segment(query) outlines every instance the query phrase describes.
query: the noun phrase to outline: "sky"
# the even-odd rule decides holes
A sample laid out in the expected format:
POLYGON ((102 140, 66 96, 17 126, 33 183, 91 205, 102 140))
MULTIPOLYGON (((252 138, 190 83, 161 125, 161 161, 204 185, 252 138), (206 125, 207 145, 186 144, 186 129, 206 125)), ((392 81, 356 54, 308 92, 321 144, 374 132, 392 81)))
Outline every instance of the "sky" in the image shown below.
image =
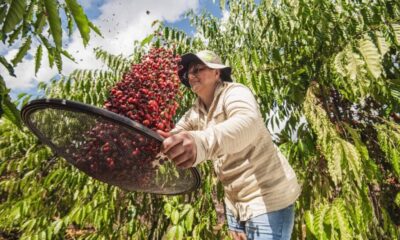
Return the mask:
MULTIPOLYGON (((212 0, 148 0, 144 1, 132 0, 78 0, 83 7, 88 17, 102 32, 103 38, 97 35, 92 31, 91 37, 88 45, 85 48, 79 33, 76 28, 71 37, 65 32, 63 41, 64 47, 75 59, 76 63, 64 57, 63 58, 63 69, 61 74, 66 75, 70 74, 74 69, 98 69, 103 67, 102 63, 94 58, 93 48, 99 47, 108 52, 116 55, 121 54, 127 56, 132 53, 134 41, 143 39, 155 29, 150 25, 156 20, 162 21, 165 25, 175 27, 183 30, 192 35, 196 34, 195 29, 190 25, 189 20, 184 18, 183 14, 192 8, 195 12, 200 12, 206 10, 218 17, 222 17, 222 13, 217 3, 212 0)), ((32 45, 30 50, 22 62, 18 64, 15 70, 16 77, 9 76, 5 68, 0 64, 0 71, 5 79, 6 85, 12 90, 10 94, 14 100, 19 93, 28 93, 36 96, 36 87, 39 82, 47 82, 58 74, 56 67, 50 68, 48 62, 47 54, 45 50, 42 58, 41 67, 36 76, 34 72, 35 65, 34 58, 38 44, 36 43, 32 45)), ((18 51, 20 43, 16 42, 12 47, 7 46, 0 42, 0 52, 6 59, 11 60, 18 51)))

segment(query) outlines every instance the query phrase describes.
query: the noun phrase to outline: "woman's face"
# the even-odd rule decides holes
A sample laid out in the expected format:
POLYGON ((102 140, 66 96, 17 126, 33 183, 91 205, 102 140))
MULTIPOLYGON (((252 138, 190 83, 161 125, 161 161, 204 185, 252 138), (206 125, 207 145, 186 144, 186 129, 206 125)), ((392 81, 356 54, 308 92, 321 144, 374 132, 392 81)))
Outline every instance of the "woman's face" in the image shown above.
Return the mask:
POLYGON ((219 79, 219 74, 220 74, 219 70, 215 69, 208 68, 206 65, 199 63, 195 63, 197 64, 192 64, 189 66, 188 75, 189 84, 190 84, 192 91, 198 95, 203 96, 201 95, 206 96, 213 92, 215 89, 216 84, 219 79))

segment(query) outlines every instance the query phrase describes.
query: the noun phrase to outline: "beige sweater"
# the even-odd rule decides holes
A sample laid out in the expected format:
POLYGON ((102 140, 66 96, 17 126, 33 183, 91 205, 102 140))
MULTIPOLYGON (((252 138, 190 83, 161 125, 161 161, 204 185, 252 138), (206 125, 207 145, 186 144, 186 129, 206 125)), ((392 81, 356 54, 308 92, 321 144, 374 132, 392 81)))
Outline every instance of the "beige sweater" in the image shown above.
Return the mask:
POLYGON ((194 138, 197 146, 197 157, 194 166, 206 160, 212 160, 215 172, 224 187, 226 207, 240 220, 244 221, 264 213, 278 210, 286 207, 295 202, 301 191, 294 172, 287 160, 274 144, 262 118, 258 105, 250 89, 241 84, 224 82, 216 87, 213 101, 208 112, 198 99, 179 121, 172 132, 178 132, 182 130, 189 131, 194 138))

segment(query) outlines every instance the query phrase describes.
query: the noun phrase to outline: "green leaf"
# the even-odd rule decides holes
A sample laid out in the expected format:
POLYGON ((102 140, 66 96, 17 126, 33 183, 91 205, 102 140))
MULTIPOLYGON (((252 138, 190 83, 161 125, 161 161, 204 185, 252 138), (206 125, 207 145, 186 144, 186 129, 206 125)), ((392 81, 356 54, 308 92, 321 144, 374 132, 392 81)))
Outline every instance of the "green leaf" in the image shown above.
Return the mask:
POLYGON ((362 166, 360 153, 359 153, 354 145, 346 141, 340 139, 340 143, 342 148, 343 154, 342 159, 346 160, 350 170, 353 172, 354 176, 354 180, 361 186, 362 182, 361 177, 363 174, 363 169, 360 167, 362 166))
POLYGON ((174 225, 176 225, 178 223, 180 215, 178 210, 176 209, 175 208, 172 212, 171 216, 171 220, 174 225))
POLYGON ((169 229, 166 235, 166 239, 169 240, 179 240, 183 239, 183 234, 184 230, 183 227, 178 225, 179 226, 174 226, 169 229))
POLYGON ((20 48, 18 52, 15 57, 10 61, 13 63, 14 67, 20 62, 21 62, 23 58, 26 54, 30 48, 32 42, 31 40, 31 36, 29 36, 24 43, 20 48))
POLYGON ((50 26, 50 31, 52 35, 55 45, 56 48, 58 49, 62 48, 62 34, 61 21, 58 10, 58 2, 55 0, 44 0, 44 3, 47 15, 48 22, 50 26))
POLYGON ((54 229, 54 234, 58 234, 59 232, 63 226, 64 225, 63 220, 59 219, 53 223, 54 229))
POLYGON ((339 239, 354 239, 354 236, 352 236, 352 232, 349 221, 349 215, 346 210, 343 199, 337 198, 334 202, 332 207, 330 211, 331 211, 330 215, 332 216, 334 224, 340 230, 341 238, 339 239))
POLYGON ((35 57, 35 77, 39 69, 41 64, 42 54, 42 45, 38 45, 40 46, 37 49, 37 51, 35 57))
POLYGON ((66 0, 66 3, 72 15, 79 30, 83 40, 84 46, 86 46, 90 38, 90 29, 89 22, 82 8, 78 3, 76 0, 66 0))
POLYGON ((165 39, 168 39, 169 37, 169 28, 167 27, 165 28, 164 29, 164 35, 165 39))
POLYGON ((46 49, 49 51, 47 52, 49 64, 50 68, 53 68, 54 64, 54 56, 55 48, 46 49))
POLYGON ((382 59, 387 52, 388 52, 390 47, 388 43, 383 36, 381 32, 377 32, 377 39, 376 37, 377 46, 381 55, 382 59))
POLYGON ((326 219, 328 212, 329 214, 330 206, 328 205, 322 204, 316 209, 315 214, 315 218, 314 227, 316 234, 317 239, 328 239, 326 235, 326 233, 324 225, 325 217, 326 219))
POLYGON ((314 216, 310 211, 311 210, 307 210, 305 213, 305 220, 307 228, 308 228, 313 235, 316 235, 316 230, 314 228, 315 223, 314 216))
POLYGON ((64 9, 66 14, 67 20, 68 36, 71 37, 73 32, 73 26, 74 28, 73 22, 73 18, 68 8, 66 8, 64 9))
POLYGON ((16 29, 15 29, 9 37, 8 40, 8 45, 10 45, 11 46, 20 35, 22 29, 22 25, 21 25, 16 29))
POLYGON ((89 27, 96 32, 99 36, 103 37, 103 35, 101 33, 100 29, 89 20, 88 19, 89 27))
POLYGON ((398 207, 400 207, 400 192, 398 192, 395 198, 395 202, 398 207))
POLYGON ((146 38, 142 40, 141 45, 142 47, 147 44, 150 43, 153 38, 153 36, 155 35, 151 34, 150 35, 146 37, 146 38))
POLYGON ((12 31, 15 27, 17 25, 23 20, 23 14, 24 16, 27 1, 16 0, 12 0, 12 1, 8 10, 8 12, 6 18, 4 22, 2 31, 5 33, 8 33, 12 31))
POLYGON ((7 5, 4 5, 0 7, 0 23, 2 23, 6 15, 7 11, 7 5))
POLYGON ((185 227, 187 231, 191 231, 192 230, 194 215, 194 209, 191 209, 187 214, 186 218, 185 219, 185 227))
POLYGON ((395 40, 397 45, 400 46, 400 24, 392 24, 393 32, 394 30, 395 40))
POLYGON ((51 46, 47 39, 42 35, 40 34, 39 36, 42 42, 45 46, 47 50, 47 53, 49 61, 49 66, 52 67, 53 67, 54 61, 54 56, 55 48, 51 46))
POLYGON ((34 24, 34 28, 36 33, 39 34, 41 34, 42 31, 44 26, 46 25, 46 16, 44 11, 38 11, 36 15, 36 20, 34 24))
POLYGON ((32 231, 33 227, 34 228, 37 221, 37 219, 32 219, 28 220, 20 227, 24 230, 29 232, 32 231))
POLYGON ((359 66, 362 65, 363 65, 363 61, 361 60, 361 56, 358 54, 353 52, 349 49, 347 49, 346 54, 346 56, 348 63, 346 67, 347 72, 350 79, 352 80, 356 80, 361 71, 359 71, 359 66))
POLYGON ((63 55, 72 61, 76 63, 76 59, 69 53, 67 51, 63 49, 61 51, 62 56, 63 55))
POLYGON ((368 39, 364 39, 360 41, 359 45, 359 49, 366 63, 367 67, 367 68, 371 74, 374 78, 379 78, 382 72, 382 69, 380 55, 378 50, 374 44, 373 43, 373 42, 368 39))
POLYGON ((164 214, 168 217, 170 217, 172 211, 172 207, 170 203, 166 203, 164 206, 164 214))
POLYGON ((341 52, 337 54, 334 60, 334 64, 336 72, 338 73, 342 76, 346 76, 346 71, 343 64, 344 60, 344 52, 341 52))
POLYGON ((10 75, 16 77, 16 75, 15 75, 13 66, 2 56, 0 56, 0 62, 8 71, 10 75))
POLYGON ((32 22, 33 14, 34 10, 37 5, 37 4, 36 0, 31 0, 29 5, 27 9, 24 14, 23 24, 21 25, 23 28, 23 37, 26 37, 27 33, 31 30, 30 29, 32 22))
POLYGON ((166 235, 167 238, 165 239, 170 240, 174 240, 176 235, 177 230, 177 226, 172 226, 174 227, 171 227, 168 231, 166 235))
POLYGON ((7 118, 8 119, 20 129, 22 129, 22 123, 19 110, 17 108, 10 100, 10 99, 8 95, 3 95, 1 104, 1 108, 3 112, 3 116, 7 118))

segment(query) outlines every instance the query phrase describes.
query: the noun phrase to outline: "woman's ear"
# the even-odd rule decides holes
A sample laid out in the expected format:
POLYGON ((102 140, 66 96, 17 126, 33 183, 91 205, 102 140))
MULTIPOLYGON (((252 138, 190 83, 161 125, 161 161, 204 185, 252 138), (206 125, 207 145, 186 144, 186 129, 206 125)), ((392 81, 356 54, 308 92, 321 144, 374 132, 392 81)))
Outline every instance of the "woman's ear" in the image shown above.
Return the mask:
POLYGON ((216 73, 216 78, 219 79, 220 79, 221 75, 221 70, 219 69, 215 69, 216 73))

